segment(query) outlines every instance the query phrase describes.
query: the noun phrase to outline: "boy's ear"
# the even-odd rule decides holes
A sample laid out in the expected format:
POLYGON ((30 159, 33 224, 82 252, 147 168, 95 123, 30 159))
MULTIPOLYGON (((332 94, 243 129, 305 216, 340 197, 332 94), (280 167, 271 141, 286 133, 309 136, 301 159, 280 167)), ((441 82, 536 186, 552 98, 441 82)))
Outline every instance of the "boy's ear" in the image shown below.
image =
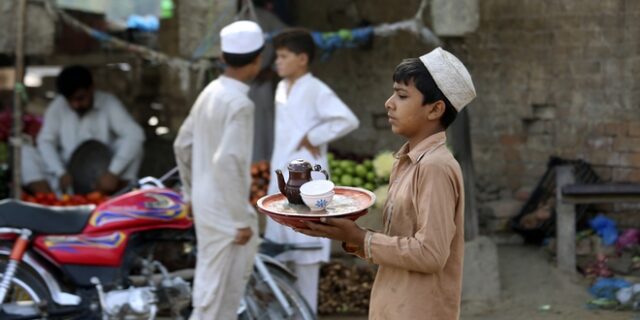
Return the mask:
POLYGON ((302 53, 298 54, 299 59, 301 59, 301 63, 302 61, 305 65, 309 65, 309 56, 305 53, 302 53))
POLYGON ((439 100, 431 104, 431 109, 428 114, 427 116, 429 120, 436 120, 441 118, 445 112, 446 108, 446 106, 443 100, 439 100))

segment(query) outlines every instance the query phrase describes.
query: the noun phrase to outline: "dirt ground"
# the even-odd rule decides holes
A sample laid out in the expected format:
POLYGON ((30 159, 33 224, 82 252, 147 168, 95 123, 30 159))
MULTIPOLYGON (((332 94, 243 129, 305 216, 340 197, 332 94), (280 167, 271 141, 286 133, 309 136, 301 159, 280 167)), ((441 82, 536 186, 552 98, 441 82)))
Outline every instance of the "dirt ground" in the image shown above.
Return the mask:
MULTIPOLYGON (((536 247, 514 246, 499 246, 499 262, 502 292, 502 301, 487 309, 487 306, 463 305, 461 320, 565 320, 569 319, 590 320, 640 320, 640 313, 636 312, 604 311, 587 309, 586 304, 591 298, 587 291, 588 282, 581 278, 572 279, 563 275, 553 266, 544 250, 536 247), (546 311, 540 310, 542 306, 546 306, 550 308, 546 311)), ((318 318, 322 320, 365 320, 367 316, 353 317, 346 317, 327 316, 318 318)))

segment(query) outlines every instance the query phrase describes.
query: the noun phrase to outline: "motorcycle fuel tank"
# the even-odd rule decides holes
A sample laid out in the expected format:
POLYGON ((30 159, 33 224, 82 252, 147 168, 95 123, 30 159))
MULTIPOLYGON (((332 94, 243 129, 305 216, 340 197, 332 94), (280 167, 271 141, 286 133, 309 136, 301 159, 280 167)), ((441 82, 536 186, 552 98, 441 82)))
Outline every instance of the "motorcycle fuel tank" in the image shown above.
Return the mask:
POLYGON ((154 188, 131 192, 112 199, 98 206, 92 213, 87 225, 81 234, 67 235, 43 235, 37 237, 35 243, 37 248, 59 264, 89 265, 102 266, 118 266, 121 262, 129 240, 133 234, 144 231, 168 229, 189 229, 193 223, 188 213, 188 207, 179 194, 169 189, 154 188))

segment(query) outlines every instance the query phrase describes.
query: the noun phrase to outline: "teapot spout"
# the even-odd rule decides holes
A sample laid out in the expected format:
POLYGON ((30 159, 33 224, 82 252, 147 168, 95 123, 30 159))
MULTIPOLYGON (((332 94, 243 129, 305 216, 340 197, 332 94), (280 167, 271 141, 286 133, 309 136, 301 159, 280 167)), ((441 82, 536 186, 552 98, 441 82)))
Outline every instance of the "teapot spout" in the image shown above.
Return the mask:
POLYGON ((285 183, 283 174, 281 170, 277 169, 275 172, 277 176, 278 181, 277 179, 279 189, 282 194, 285 194, 285 189, 286 183, 285 183))

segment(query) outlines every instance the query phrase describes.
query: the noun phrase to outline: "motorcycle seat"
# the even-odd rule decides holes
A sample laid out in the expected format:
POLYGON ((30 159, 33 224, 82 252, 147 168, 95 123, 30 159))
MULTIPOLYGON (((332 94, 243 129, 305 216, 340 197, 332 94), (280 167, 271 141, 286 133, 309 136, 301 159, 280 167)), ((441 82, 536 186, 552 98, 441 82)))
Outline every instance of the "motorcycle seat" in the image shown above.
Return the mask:
POLYGON ((87 223, 95 206, 91 205, 68 207, 49 207, 11 199, 0 200, 0 227, 23 228, 28 229, 37 234, 78 234, 83 230, 87 223))

